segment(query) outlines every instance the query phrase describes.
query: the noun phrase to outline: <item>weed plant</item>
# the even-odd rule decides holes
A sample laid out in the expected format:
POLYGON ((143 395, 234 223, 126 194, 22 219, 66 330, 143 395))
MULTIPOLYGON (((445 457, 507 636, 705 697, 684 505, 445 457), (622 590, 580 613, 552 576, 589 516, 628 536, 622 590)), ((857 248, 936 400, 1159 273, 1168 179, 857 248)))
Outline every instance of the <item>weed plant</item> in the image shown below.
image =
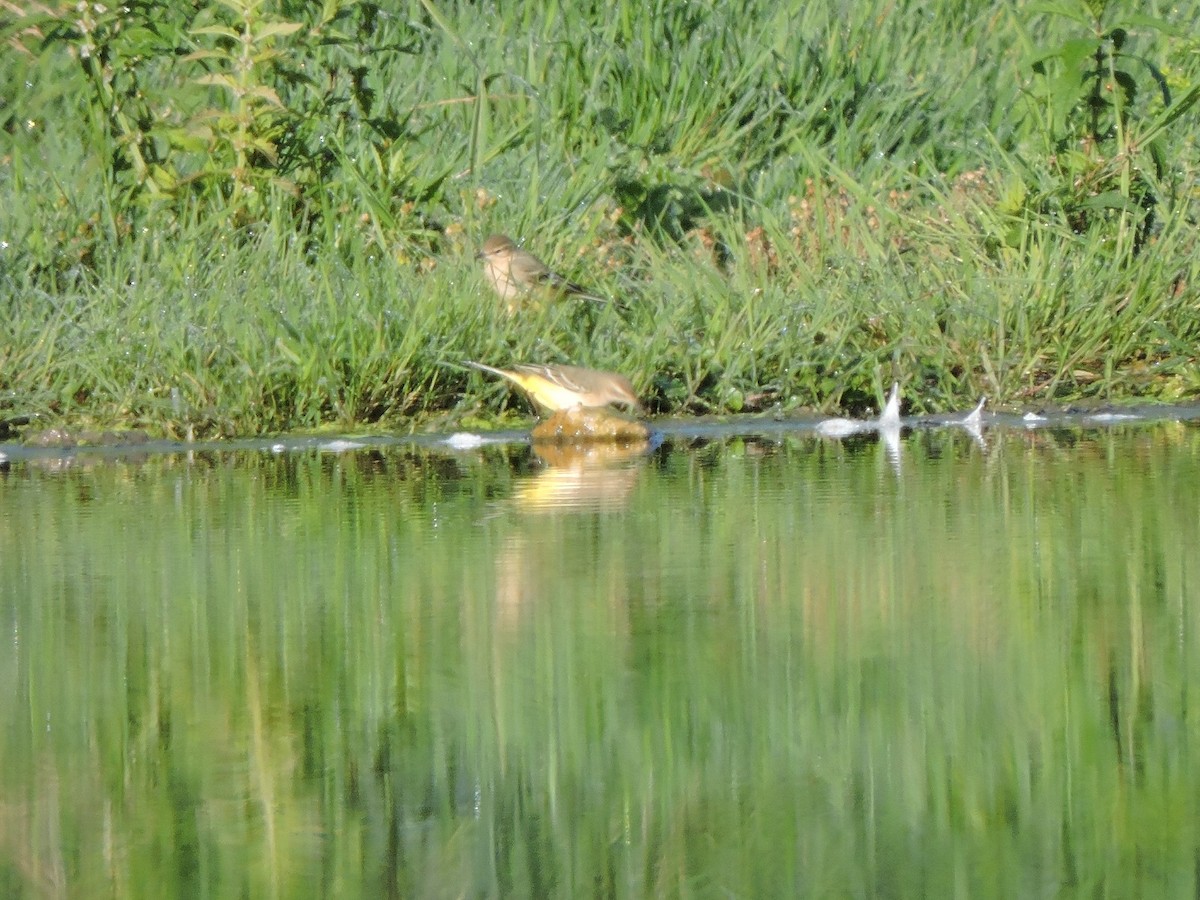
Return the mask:
POLYGON ((0 107, 0 420, 124 424, 174 436, 216 436, 326 427, 447 427, 529 412, 524 400, 462 367, 461 360, 570 362, 625 372, 656 412, 863 412, 897 379, 915 411, 967 406, 984 393, 997 404, 1040 405, 1089 399, 1181 401, 1200 395, 1196 108, 1200 90, 1200 12, 1186 5, 1138 12, 1098 0, 1028 3, 682 4, 388 3, 198 0, 182 3, 0 3, 4 95, 0 107), (563 302, 509 317, 484 285, 471 257, 485 234, 505 231, 614 303, 563 302))

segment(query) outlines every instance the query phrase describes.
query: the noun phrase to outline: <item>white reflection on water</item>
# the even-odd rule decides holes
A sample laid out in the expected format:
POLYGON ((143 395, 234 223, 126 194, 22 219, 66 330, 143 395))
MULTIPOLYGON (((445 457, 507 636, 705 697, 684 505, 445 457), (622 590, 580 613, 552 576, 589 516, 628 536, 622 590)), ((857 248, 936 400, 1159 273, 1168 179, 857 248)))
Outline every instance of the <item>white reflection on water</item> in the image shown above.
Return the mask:
POLYGON ((358 441, 342 439, 333 439, 321 443, 318 447, 318 451, 325 452, 340 453, 352 450, 362 449, 365 445, 358 441))
POLYGON ((876 420, 863 420, 843 418, 834 418, 823 420, 817 424, 816 429, 819 434, 828 437, 838 438, 870 431, 886 432, 899 429, 901 425, 898 383, 894 383, 882 413, 876 420))
POLYGON ((816 426, 817 432, 823 436, 838 439, 847 436, 873 431, 878 432, 894 470, 899 474, 901 458, 900 436, 902 427, 898 384, 894 382, 883 411, 876 420, 858 420, 842 418, 825 419, 816 426))
POLYGON ((458 450, 475 449, 484 445, 485 439, 482 435, 466 432, 456 432, 445 439, 444 443, 452 449, 458 450))

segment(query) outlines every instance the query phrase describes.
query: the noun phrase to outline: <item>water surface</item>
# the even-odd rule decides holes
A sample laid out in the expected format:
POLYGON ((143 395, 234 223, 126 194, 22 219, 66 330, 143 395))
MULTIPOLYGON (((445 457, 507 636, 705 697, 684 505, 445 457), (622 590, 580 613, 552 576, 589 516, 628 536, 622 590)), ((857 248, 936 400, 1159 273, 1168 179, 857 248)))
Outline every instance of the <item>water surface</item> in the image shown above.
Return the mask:
POLYGON ((1038 428, 915 428, 890 442, 871 432, 836 441, 782 428, 680 428, 634 455, 537 453, 521 442, 452 451, 431 441, 375 441, 333 454, 321 440, 260 448, 33 453, 14 449, 0 482, 0 761, 0 896, 13 897, 965 896, 1193 896, 1197 887, 1199 781, 1190 707, 1200 661, 1191 651, 1200 579, 1200 427, 1195 420, 1119 424, 1078 421, 1038 428))

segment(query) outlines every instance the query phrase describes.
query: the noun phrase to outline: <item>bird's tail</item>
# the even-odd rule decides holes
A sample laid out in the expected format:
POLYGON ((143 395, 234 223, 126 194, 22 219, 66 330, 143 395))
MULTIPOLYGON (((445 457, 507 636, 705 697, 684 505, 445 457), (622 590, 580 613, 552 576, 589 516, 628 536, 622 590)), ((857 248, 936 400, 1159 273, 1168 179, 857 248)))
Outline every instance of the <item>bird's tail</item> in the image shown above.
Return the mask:
POLYGON ((497 375, 508 379, 512 379, 512 374, 508 371, 475 361, 467 360, 463 363, 470 367, 497 375))

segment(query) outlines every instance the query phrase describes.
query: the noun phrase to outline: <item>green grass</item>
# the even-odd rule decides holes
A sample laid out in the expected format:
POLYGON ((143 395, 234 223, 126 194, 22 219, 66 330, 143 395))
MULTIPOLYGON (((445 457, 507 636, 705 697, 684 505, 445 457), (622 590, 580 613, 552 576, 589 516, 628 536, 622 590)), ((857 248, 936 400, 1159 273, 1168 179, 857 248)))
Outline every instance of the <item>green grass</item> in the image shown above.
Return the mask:
MULTIPOLYGON (((998 405, 1061 403, 1083 398, 1177 400, 1200 397, 1195 351, 1200 339, 1196 109, 1200 13, 1152 11, 1129 27, 1126 56, 1107 59, 1136 93, 1113 92, 1101 129, 1088 119, 1088 63, 1053 53, 1095 33, 1083 12, 1019 14, 1008 3, 867 3, 796 10, 763 0, 728 9, 716 4, 410 4, 380 10, 347 3, 290 7, 193 4, 156 12, 141 3, 96 15, 85 40, 73 3, 42 17, 0 13, 5 83, 25 86, 0 106, 0 188, 0 419, 133 426, 171 435, 229 435, 327 427, 434 428, 527 412, 525 401, 460 366, 461 360, 566 362, 624 371, 656 412, 862 411, 896 378, 917 411, 965 407, 985 393, 998 405), (487 232, 508 232, 577 280, 621 303, 597 308, 568 302, 509 320, 484 285, 470 255, 487 232), (245 43, 226 39, 209 27, 250 34, 245 43)), ((1102 33, 1120 23, 1117 9, 1100 12, 1102 33)))

